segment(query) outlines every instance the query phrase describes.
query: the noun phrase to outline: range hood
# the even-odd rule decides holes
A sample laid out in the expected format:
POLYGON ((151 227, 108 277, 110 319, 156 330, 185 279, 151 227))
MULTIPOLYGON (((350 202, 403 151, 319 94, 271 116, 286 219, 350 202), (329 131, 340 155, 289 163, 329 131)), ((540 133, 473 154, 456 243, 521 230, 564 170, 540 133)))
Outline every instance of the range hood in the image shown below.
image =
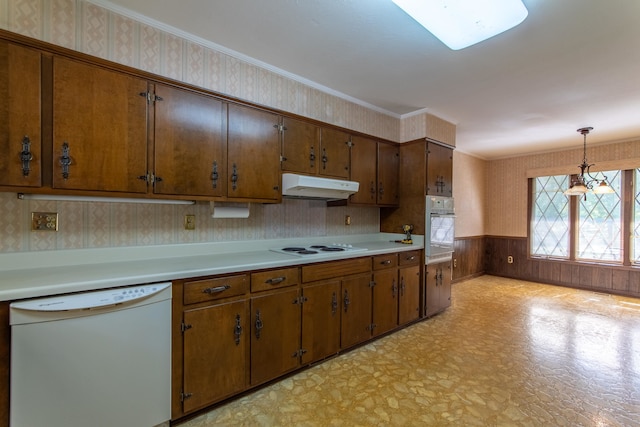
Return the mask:
POLYGON ((337 200, 346 199, 352 194, 357 193, 359 186, 358 182, 294 174, 285 172, 282 176, 282 195, 288 197, 314 199, 337 200))

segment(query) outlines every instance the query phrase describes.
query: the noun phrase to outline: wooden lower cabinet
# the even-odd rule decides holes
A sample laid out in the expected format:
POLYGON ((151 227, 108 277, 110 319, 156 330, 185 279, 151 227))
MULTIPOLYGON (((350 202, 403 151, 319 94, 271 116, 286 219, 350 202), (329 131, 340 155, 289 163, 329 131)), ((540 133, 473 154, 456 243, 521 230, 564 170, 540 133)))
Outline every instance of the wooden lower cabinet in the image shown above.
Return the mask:
POLYGON ((249 303, 247 299, 239 300, 191 310, 186 310, 183 315, 183 323, 188 326, 183 335, 184 350, 183 393, 183 409, 185 413, 198 409, 244 390, 248 384, 248 374, 249 348, 248 333, 249 303))
POLYGON ((341 295, 342 299, 341 342, 341 348, 345 349, 365 341, 371 337, 371 310, 372 304, 371 273, 359 274, 361 275, 350 276, 342 279, 341 295))
POLYGON ((337 353, 340 349, 341 315, 341 280, 327 280, 326 281, 314 282, 302 289, 303 298, 302 315, 302 347, 301 363, 304 365, 315 362, 337 353))
POLYGON ((421 258, 420 251, 399 256, 392 254, 310 264, 299 267, 289 267, 173 281, 173 325, 172 420, 177 420, 187 415, 310 364, 320 361, 418 318, 421 258))
POLYGON ((398 325, 404 325, 418 319, 420 312, 420 265, 414 265, 409 267, 399 268, 398 272, 399 280, 398 325))
POLYGON ((299 367, 301 324, 300 290, 296 286, 282 291, 271 292, 251 298, 251 385, 261 384, 293 370, 299 367))
POLYGON ((442 311, 451 305, 451 262, 448 261, 439 263, 426 265, 425 278, 425 316, 428 317, 442 311))
POLYGON ((385 270, 374 272, 372 281, 376 284, 373 288, 372 303, 372 336, 383 334, 397 327, 398 325, 398 273, 397 268, 390 268, 385 270))

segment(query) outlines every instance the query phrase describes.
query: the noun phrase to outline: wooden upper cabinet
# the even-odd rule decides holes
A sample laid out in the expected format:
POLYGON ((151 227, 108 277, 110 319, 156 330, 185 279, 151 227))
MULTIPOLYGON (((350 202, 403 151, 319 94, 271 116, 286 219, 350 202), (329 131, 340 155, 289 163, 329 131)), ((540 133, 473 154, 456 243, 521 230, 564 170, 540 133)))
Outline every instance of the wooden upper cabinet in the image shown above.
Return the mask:
POLYGON ((399 148, 394 145, 378 142, 378 166, 377 170, 378 176, 378 184, 377 201, 379 205, 397 205, 399 201, 399 148))
POLYGON ((157 84, 155 88, 156 101, 155 106, 154 168, 156 179, 153 193, 162 194, 211 196, 226 196, 227 165, 226 160, 226 139, 224 133, 225 107, 222 102, 212 97, 168 86, 157 84))
POLYGON ((147 82, 140 78, 60 57, 53 57, 53 187, 59 189, 143 193, 147 193, 147 183, 141 178, 147 175, 147 82))
POLYGON ((377 205, 377 141, 368 138, 357 136, 352 136, 351 159, 351 180, 359 182, 360 186, 358 192, 350 196, 349 200, 351 203, 377 205))
POLYGON ((451 197, 452 193, 453 161, 453 149, 433 142, 428 142, 427 145, 427 195, 433 195, 451 197))
POLYGON ((248 199, 262 199, 266 201, 277 201, 281 199, 279 162, 280 150, 279 115, 256 109, 230 104, 228 108, 228 150, 227 173, 227 193, 229 198, 248 199))
POLYGON ((0 150, 2 154, 0 158, 0 185, 15 186, 36 187, 42 185, 41 176, 42 157, 41 148, 42 141, 41 132, 41 54, 37 51, 0 40, 0 150))
POLYGON ((318 164, 321 163, 320 148, 320 128, 313 124, 285 117, 284 116, 283 121, 282 154, 282 158, 281 167, 283 171, 303 173, 303 174, 316 175, 318 172, 318 164))
POLYGON ((350 146, 351 137, 348 133, 329 128, 322 128, 321 133, 321 145, 320 150, 316 156, 318 162, 318 171, 319 175, 330 177, 349 179, 350 175, 350 146))

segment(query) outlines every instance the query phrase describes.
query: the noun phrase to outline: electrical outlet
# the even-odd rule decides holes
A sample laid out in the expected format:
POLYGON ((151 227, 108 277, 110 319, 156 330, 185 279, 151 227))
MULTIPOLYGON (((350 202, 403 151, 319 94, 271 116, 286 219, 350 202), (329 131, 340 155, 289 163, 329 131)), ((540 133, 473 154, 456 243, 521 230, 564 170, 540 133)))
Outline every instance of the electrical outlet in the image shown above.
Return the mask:
POLYGON ((195 215, 189 215, 189 214, 184 216, 184 229, 187 230, 195 230, 196 226, 195 217, 195 215))
POLYGON ((351 217, 350 215, 346 215, 345 218, 345 225, 351 225, 351 217))
POLYGON ((507 258, 507 262, 510 264, 514 263, 513 262, 513 256, 508 256, 507 258))
POLYGON ((457 259, 453 259, 453 267, 456 268, 457 268, 457 259))
POLYGON ((32 212, 31 225, 32 231, 58 231, 58 212, 32 212))

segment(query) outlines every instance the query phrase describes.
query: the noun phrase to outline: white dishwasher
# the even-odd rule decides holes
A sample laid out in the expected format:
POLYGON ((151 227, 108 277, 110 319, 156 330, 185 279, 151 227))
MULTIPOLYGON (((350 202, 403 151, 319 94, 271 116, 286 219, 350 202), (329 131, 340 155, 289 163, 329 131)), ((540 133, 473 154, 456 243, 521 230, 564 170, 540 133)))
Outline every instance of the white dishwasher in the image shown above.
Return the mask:
POLYGON ((171 358, 171 283, 160 283, 15 302, 10 304, 11 344, 10 425, 14 427, 85 427, 89 426, 110 427, 152 427, 170 420, 171 358))

